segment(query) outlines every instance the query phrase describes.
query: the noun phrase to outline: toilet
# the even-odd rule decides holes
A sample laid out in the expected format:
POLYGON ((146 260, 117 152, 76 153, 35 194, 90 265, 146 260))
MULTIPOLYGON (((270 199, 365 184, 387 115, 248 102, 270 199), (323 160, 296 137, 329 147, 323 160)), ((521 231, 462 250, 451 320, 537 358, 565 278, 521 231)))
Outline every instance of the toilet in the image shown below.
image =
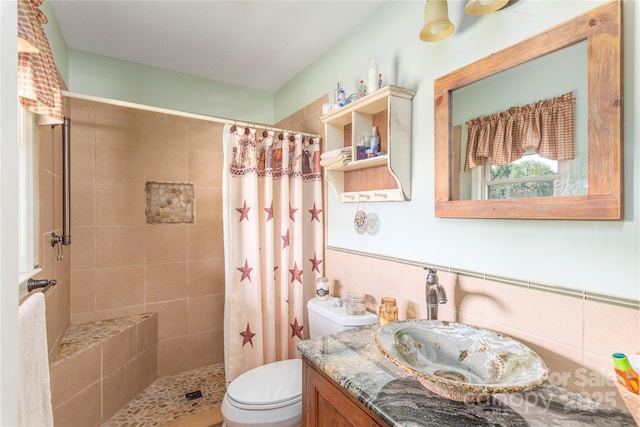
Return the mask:
MULTIPOLYGON (((302 425, 302 361, 298 359, 291 359, 271 363, 255 368, 242 374, 229 384, 221 406, 224 423, 227 427, 247 427, 251 426, 272 427, 294 427, 302 425)), ((324 302, 314 298, 307 303, 310 338, 314 338, 357 327, 378 322, 378 317, 369 311, 362 315, 348 315, 340 298, 332 298, 324 302)))

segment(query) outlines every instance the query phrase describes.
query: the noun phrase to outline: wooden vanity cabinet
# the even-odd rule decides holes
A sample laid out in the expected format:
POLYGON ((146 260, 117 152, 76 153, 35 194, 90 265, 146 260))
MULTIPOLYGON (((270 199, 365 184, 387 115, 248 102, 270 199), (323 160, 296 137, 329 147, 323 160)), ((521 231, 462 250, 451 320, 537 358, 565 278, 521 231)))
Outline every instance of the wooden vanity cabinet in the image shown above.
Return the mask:
POLYGON ((343 427, 352 426, 356 427, 385 426, 389 425, 340 387, 325 374, 314 367, 307 359, 303 357, 303 393, 302 397, 303 413, 303 427, 343 427))

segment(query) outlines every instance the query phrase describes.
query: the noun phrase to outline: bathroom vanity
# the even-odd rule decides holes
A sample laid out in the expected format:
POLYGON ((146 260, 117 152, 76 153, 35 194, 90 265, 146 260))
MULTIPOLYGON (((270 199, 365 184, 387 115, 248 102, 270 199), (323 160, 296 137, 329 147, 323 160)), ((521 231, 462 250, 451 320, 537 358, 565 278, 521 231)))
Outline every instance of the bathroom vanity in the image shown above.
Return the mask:
POLYGON ((300 342, 298 348, 303 356, 303 426, 309 426, 421 426, 521 426, 525 425, 586 426, 636 426, 630 414, 559 386, 547 384, 528 392, 496 395, 484 403, 465 403, 445 399, 425 389, 416 379, 383 356, 375 342, 375 331, 378 326, 366 326, 315 339, 300 342))

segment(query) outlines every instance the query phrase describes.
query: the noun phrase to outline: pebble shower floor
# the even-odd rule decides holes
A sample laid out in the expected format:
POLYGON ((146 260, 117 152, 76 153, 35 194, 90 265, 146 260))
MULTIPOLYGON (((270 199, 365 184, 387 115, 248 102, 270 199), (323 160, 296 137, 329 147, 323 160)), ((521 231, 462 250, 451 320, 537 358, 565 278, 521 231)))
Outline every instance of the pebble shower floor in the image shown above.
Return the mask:
POLYGON ((224 363, 218 363, 182 373, 177 375, 161 377, 157 379, 139 395, 127 404, 117 413, 104 423, 100 427, 151 427, 155 426, 174 427, 213 427, 222 425, 222 418, 219 410, 226 390, 225 383, 224 363), (198 390, 202 392, 202 398, 187 401, 184 394, 198 390))

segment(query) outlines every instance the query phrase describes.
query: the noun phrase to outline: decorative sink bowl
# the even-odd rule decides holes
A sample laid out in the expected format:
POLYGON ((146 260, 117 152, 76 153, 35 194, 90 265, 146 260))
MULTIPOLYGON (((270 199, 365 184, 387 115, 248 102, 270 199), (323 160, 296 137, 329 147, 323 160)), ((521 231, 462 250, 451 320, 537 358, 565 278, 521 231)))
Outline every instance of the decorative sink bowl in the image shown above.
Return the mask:
POLYGON ((389 323, 378 329, 375 340, 379 348, 386 357, 407 371, 415 375, 424 387, 443 397, 454 400, 468 402, 478 402, 488 400, 491 394, 520 392, 540 386, 547 378, 548 370, 543 360, 533 351, 521 343, 497 332, 460 323, 434 320, 409 320, 389 323))

